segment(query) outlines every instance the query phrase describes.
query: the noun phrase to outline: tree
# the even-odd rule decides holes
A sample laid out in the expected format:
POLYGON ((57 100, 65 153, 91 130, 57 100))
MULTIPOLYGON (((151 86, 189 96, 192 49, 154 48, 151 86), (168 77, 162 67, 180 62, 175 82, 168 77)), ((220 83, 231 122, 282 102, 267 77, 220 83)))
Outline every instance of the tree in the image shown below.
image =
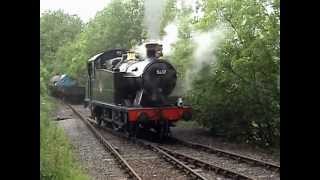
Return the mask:
POLYGON ((196 21, 183 17, 185 24, 179 27, 180 39, 176 45, 175 52, 172 57, 180 72, 185 72, 189 67, 192 56, 194 47, 188 36, 188 28, 191 24, 191 29, 196 30, 207 31, 220 24, 224 24, 229 31, 228 31, 226 40, 219 46, 215 53, 217 61, 216 65, 211 65, 205 66, 198 74, 194 74, 196 77, 193 83, 193 89, 189 92, 187 97, 190 101, 195 111, 195 119, 203 125, 212 129, 212 133, 221 134, 231 138, 237 138, 241 140, 254 142, 264 146, 275 145, 279 144, 280 129, 280 119, 279 115, 280 105, 280 95, 278 85, 280 67, 279 28, 279 1, 253 0, 230 1, 214 0, 203 0, 202 3, 204 12, 204 16, 196 21))
POLYGON ((86 63, 89 58, 98 53, 113 48, 129 48, 141 42, 143 38, 143 28, 142 24, 143 14, 143 1, 139 0, 121 1, 117 0, 113 0, 107 7, 97 13, 95 17, 89 22, 83 30, 72 42, 66 43, 57 50, 56 58, 59 62, 57 66, 55 66, 55 71, 65 72, 77 78, 83 86, 86 81, 86 63))
POLYGON ((76 36, 76 35, 80 33, 83 26, 83 24, 81 20, 78 16, 74 15, 70 15, 65 13, 61 10, 56 11, 48 11, 42 14, 40 21, 40 60, 46 65, 50 72, 55 64, 56 58, 56 53, 58 49, 66 43, 72 41, 76 36))

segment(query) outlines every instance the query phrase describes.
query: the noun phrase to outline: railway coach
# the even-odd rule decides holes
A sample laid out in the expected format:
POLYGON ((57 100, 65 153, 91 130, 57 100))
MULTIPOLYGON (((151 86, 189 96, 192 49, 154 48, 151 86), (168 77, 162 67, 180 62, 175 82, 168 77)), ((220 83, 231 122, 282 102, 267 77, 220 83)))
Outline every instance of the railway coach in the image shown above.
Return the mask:
POLYGON ((70 103, 77 104, 83 103, 85 96, 85 87, 79 86, 76 80, 73 79, 67 75, 66 74, 60 75, 57 74, 50 79, 49 90, 51 95, 58 98, 70 103))

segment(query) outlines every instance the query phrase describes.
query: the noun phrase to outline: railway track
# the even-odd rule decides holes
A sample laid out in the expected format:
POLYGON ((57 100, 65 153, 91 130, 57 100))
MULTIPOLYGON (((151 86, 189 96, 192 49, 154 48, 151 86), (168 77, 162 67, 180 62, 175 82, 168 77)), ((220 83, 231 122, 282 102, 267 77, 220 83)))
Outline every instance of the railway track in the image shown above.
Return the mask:
POLYGON ((214 154, 217 154, 218 156, 222 156, 230 158, 238 161, 241 162, 249 163, 249 164, 263 167, 280 173, 280 165, 260 160, 246 156, 238 154, 220 149, 211 147, 204 145, 196 143, 194 143, 186 141, 172 137, 172 140, 176 142, 192 148, 200 150, 214 154))
POLYGON ((114 132, 107 128, 98 128, 94 125, 92 125, 96 123, 91 120, 84 117, 73 107, 69 105, 69 106, 78 117, 84 122, 88 125, 88 126, 101 140, 103 144, 107 144, 109 150, 113 151, 120 165, 125 168, 131 178, 136 179, 194 179, 207 180, 205 178, 195 171, 182 163, 177 159, 167 153, 159 148, 144 141, 140 140, 131 141, 124 135, 120 133, 114 132), (154 165, 158 165, 161 169, 158 168, 154 169, 150 167, 154 165), (152 153, 157 155, 152 157, 152 153), (180 173, 183 172, 183 175, 180 173))
POLYGON ((84 119, 79 112, 76 111, 72 106, 67 104, 69 108, 73 109, 72 110, 85 124, 95 136, 104 147, 109 151, 119 164, 125 171, 129 176, 129 178, 137 180, 142 180, 142 178, 138 176, 138 175, 128 163, 119 153, 101 134, 92 124, 84 119))
POLYGON ((190 162, 194 162, 198 167, 202 167, 208 170, 212 170, 219 174, 235 179, 280 179, 280 166, 270 163, 248 157, 234 153, 206 146, 199 144, 188 142, 173 138, 174 142, 161 144, 159 147, 171 155, 187 163, 190 162))
MULTIPOLYGON (((124 135, 120 133, 115 132, 107 128, 100 128, 100 131, 106 139, 112 143, 116 148, 117 150, 142 179, 189 179, 186 173, 181 173, 182 168, 176 168, 176 166, 172 166, 169 162, 175 161, 164 152, 160 150, 156 150, 149 146, 145 143, 141 144, 139 140, 135 141, 131 141, 124 135)), ((96 122, 90 122, 94 124, 96 122)))
POLYGON ((202 168, 208 171, 213 171, 218 174, 228 177, 232 179, 246 180, 252 179, 254 179, 250 177, 243 174, 238 173, 230 170, 226 169, 220 167, 209 163, 192 157, 181 153, 179 153, 163 147, 158 147, 163 150, 169 154, 179 159, 187 164, 190 164, 194 165, 199 168, 202 168))
MULTIPOLYGON (((201 158, 201 156, 197 155, 200 151, 204 153, 208 156, 212 155, 223 156, 224 158, 228 158, 239 163, 245 163, 245 165, 249 164, 255 166, 265 167, 276 172, 280 172, 280 168, 273 164, 264 162, 254 159, 218 149, 213 148, 199 144, 188 142, 173 138, 177 145, 159 144, 139 139, 134 139, 134 144, 139 145, 140 147, 139 152, 144 152, 146 148, 157 153, 160 157, 184 173, 188 177, 180 177, 180 179, 224 179, 278 179, 267 176, 261 176, 262 172, 255 175, 243 173, 237 170, 231 169, 215 163, 210 162, 210 160, 201 158), (178 145, 182 147, 192 149, 191 151, 179 150, 178 145), (140 149, 144 146, 144 150, 140 149)), ((123 141, 125 139, 126 143, 133 141, 122 133, 116 132, 108 128, 98 129, 94 126, 95 122, 88 118, 88 115, 83 115, 80 113, 73 107, 69 105, 69 106, 79 118, 94 128, 100 134, 99 138, 104 138, 104 141, 113 141, 113 142, 108 144, 114 149, 111 151, 116 151, 121 158, 117 158, 120 164, 126 167, 128 174, 132 177, 146 179, 151 177, 141 173, 147 169, 140 170, 136 167, 139 164, 144 164, 148 166, 148 162, 147 159, 157 159, 156 157, 145 154, 143 158, 138 155, 128 155, 128 150, 130 151, 133 149, 124 143, 114 142, 114 140, 120 137, 123 141), (112 133, 112 137, 106 137, 111 135, 112 133), (134 169, 138 169, 137 171, 132 170, 134 169), (140 162, 144 160, 145 162, 140 162), (102 133, 107 132, 109 133, 102 133)), ((178 177, 171 179, 179 179, 178 177)), ((174 172, 174 169, 169 170, 174 172)), ((156 177, 151 179, 157 179, 156 177)))

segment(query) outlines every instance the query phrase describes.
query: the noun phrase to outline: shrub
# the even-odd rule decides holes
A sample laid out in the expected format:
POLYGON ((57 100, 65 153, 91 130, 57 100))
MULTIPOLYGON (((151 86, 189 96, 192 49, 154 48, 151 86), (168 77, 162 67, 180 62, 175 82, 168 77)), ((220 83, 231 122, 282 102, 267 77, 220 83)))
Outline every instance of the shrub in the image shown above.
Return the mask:
POLYGON ((56 126, 51 120, 50 112, 54 109, 54 104, 51 103, 48 97, 42 96, 41 99, 40 125, 40 179, 47 180, 75 180, 73 179, 81 180, 85 180, 89 179, 88 176, 83 173, 82 170, 75 160, 72 152, 72 148, 70 144, 63 131, 56 126))

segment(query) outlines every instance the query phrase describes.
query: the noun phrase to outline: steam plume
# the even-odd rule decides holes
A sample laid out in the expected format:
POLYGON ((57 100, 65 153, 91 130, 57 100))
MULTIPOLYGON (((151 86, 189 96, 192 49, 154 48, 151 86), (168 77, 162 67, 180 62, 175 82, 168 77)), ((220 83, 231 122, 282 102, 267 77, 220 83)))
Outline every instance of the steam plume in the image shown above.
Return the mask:
POLYGON ((194 32, 192 40, 195 45, 195 49, 193 55, 193 60, 189 69, 188 68, 186 72, 185 83, 185 91, 191 90, 192 88, 192 83, 197 74, 203 67, 205 65, 209 64, 214 65, 216 62, 216 58, 214 54, 214 53, 218 46, 222 41, 225 37, 225 29, 221 26, 219 26, 207 32, 194 32))
POLYGON ((165 5, 165 1, 163 0, 145 0, 144 3, 144 23, 147 30, 148 39, 153 40, 159 40, 160 38, 160 27, 163 10, 165 5))
MULTIPOLYGON (((166 33, 164 37, 160 40, 154 41, 154 40, 151 42, 155 42, 163 45, 163 53, 166 57, 167 56, 171 55, 172 51, 172 46, 178 39, 178 29, 176 23, 176 21, 174 21, 170 23, 164 28, 165 33, 166 33)), ((135 46, 133 49, 140 54, 140 56, 144 57, 145 59, 146 55, 146 51, 145 46, 149 41, 146 41, 146 42, 140 45, 135 46)))
POLYGON ((164 28, 164 30, 166 34, 162 39, 163 49, 163 54, 167 56, 171 55, 172 46, 178 39, 178 29, 175 21, 174 21, 170 23, 164 28))

